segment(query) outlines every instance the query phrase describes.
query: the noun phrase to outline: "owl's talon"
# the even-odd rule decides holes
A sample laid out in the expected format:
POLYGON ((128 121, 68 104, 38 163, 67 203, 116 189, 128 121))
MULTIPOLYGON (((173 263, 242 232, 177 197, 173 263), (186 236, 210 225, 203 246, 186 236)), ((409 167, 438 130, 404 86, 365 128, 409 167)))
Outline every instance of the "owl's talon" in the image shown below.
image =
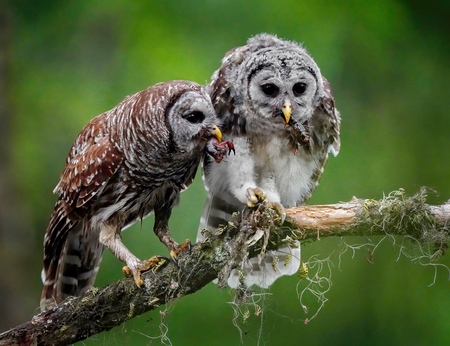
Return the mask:
POLYGON ((247 203, 248 207, 253 208, 259 204, 264 203, 265 207, 275 210, 280 217, 281 221, 281 225, 285 221, 286 217, 286 213, 285 209, 281 203, 277 202, 271 202, 266 200, 267 196, 263 189, 258 187, 253 188, 247 188, 247 203))
POLYGON ((123 274, 128 278, 132 277, 133 275, 131 269, 127 266, 123 266, 122 269, 123 274))
POLYGON ((263 189, 259 188, 260 187, 257 187, 253 188, 248 188, 246 192, 247 199, 247 203, 248 207, 253 208, 258 204, 264 202, 267 198, 266 194, 263 189))
POLYGON ((144 281, 141 278, 141 273, 147 271, 151 269, 158 269, 165 263, 167 259, 161 256, 154 256, 149 259, 142 261, 138 264, 134 266, 127 265, 122 268, 122 271, 127 278, 133 276, 136 286, 140 287, 144 285, 144 281))
POLYGON ((277 212, 277 213, 280 217, 280 223, 283 224, 286 218, 286 214, 287 215, 284 207, 281 203, 275 202, 267 202, 266 205, 267 207, 272 209, 277 212))
POLYGON ((191 251, 191 241, 188 239, 186 239, 183 243, 175 247, 175 248, 170 251, 170 256, 174 263, 178 265, 178 256, 183 250, 188 249, 188 251, 189 255, 191 251))

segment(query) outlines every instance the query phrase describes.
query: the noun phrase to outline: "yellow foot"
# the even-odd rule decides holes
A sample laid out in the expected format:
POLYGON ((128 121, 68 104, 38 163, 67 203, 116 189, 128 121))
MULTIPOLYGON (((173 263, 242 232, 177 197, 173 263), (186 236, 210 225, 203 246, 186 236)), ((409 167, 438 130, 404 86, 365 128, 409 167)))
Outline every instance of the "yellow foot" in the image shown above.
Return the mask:
POLYGON ((166 261, 165 257, 158 256, 154 256, 149 259, 140 262, 135 266, 127 265, 122 268, 122 272, 128 277, 133 276, 136 285, 140 287, 145 284, 141 278, 141 273, 147 271, 151 269, 157 269, 161 267, 166 261))
POLYGON ((175 263, 177 263, 177 260, 178 256, 183 250, 188 249, 188 250, 190 254, 191 247, 191 243, 189 239, 186 239, 183 243, 177 246, 173 249, 170 252, 170 256, 175 263))

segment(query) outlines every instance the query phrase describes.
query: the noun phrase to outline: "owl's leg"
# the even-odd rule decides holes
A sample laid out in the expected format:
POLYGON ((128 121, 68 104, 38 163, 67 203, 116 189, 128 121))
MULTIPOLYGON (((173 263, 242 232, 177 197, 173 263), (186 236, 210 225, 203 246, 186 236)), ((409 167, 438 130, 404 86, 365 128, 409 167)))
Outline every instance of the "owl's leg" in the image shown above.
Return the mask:
POLYGON ((263 171, 260 178, 260 189, 262 189, 266 197, 264 202, 266 206, 276 211, 278 215, 279 215, 281 219, 281 223, 283 223, 286 217, 286 212, 284 206, 280 202, 280 196, 274 179, 275 173, 273 169, 266 169, 264 173, 263 171))
POLYGON ((171 208, 155 208, 154 210, 155 218, 154 231, 162 243, 164 243, 169 250, 170 256, 175 263, 179 254, 186 248, 190 250, 191 246, 191 242, 187 238, 181 245, 177 244, 170 234, 169 230, 168 223, 171 213, 171 208))
POLYGON ((107 224, 103 224, 101 227, 99 237, 100 242, 106 247, 119 259, 126 263, 126 266, 121 269, 127 275, 132 274, 136 285, 142 286, 144 283, 140 276, 141 272, 146 271, 160 264, 161 258, 156 256, 153 257, 148 260, 142 261, 135 256, 122 242, 120 234, 117 230, 117 228, 107 224))

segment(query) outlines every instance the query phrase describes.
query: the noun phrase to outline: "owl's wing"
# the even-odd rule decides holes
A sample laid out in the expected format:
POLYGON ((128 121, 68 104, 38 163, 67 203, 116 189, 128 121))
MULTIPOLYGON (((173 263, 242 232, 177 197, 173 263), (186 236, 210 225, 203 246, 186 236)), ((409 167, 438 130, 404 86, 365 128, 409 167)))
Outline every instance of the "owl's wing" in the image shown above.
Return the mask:
POLYGON ((243 61, 248 50, 248 46, 241 46, 232 49, 226 53, 225 57, 223 58, 221 67, 213 74, 211 82, 206 88, 207 91, 211 98, 215 110, 220 122, 220 127, 223 133, 241 134, 245 129, 245 118, 237 113, 235 110, 237 101, 233 91, 233 80, 235 71, 243 61))
POLYGON ((243 209, 244 206, 228 191, 223 190, 218 193, 210 192, 207 197, 201 218, 197 236, 197 241, 202 241, 205 237, 201 233, 202 229, 207 229, 213 231, 217 229, 221 225, 226 225, 228 221, 232 221, 232 214, 243 209))
POLYGON ((340 113, 336 108, 334 98, 330 84, 326 78, 322 76, 324 88, 324 94, 321 99, 319 104, 309 122, 310 129, 310 153, 317 162, 316 168, 311 177, 312 184, 309 193, 305 194, 303 200, 298 201, 298 205, 304 204, 312 195, 318 185, 328 159, 330 153, 337 157, 340 149, 340 113))
POLYGON ((340 147, 340 113, 336 108, 331 86, 327 79, 322 76, 324 89, 324 95, 321 99, 320 103, 315 112, 312 118, 312 125, 314 130, 312 136, 313 146, 323 147, 327 152, 331 152, 335 157, 339 153, 340 147))
POLYGON ((65 239, 68 231, 87 214, 96 200, 95 196, 101 192, 108 181, 118 169, 123 161, 123 155, 112 143, 104 125, 102 114, 92 120, 81 132, 75 142, 67 158, 67 164, 54 191, 60 195, 48 226, 45 238, 45 253, 65 239))
MULTIPOLYGON (((54 191, 60 195, 50 219, 44 240, 44 267, 42 275, 44 286, 42 297, 44 303, 56 296, 54 284, 58 274, 58 268, 65 268, 57 264, 67 251, 71 252, 82 251, 86 252, 85 258, 94 259, 87 252, 102 252, 97 238, 91 245, 92 240, 89 234, 83 234, 80 222, 96 201, 96 197, 102 190, 108 181, 115 173, 123 161, 123 157, 111 141, 104 127, 101 115, 90 122, 79 135, 72 148, 67 159, 67 164, 54 191)), ((95 267, 99 262, 85 264, 81 263, 77 264, 78 269, 95 267)))
POLYGON ((67 159, 67 164, 60 177, 60 181, 53 192, 59 194, 66 207, 66 213, 71 219, 78 220, 85 216, 86 213, 94 202, 95 198, 102 190, 107 182, 116 172, 124 160, 123 154, 119 151, 111 140, 104 124, 103 114, 91 120, 82 131, 75 142, 67 159))

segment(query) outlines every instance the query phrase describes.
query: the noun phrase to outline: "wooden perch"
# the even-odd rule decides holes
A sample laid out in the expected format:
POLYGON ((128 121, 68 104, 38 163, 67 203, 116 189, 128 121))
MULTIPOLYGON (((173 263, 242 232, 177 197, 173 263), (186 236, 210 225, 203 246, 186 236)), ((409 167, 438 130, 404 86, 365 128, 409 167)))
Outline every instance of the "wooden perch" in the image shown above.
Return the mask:
POLYGON ((450 204, 431 206, 425 203, 426 192, 423 188, 418 194, 406 198, 402 190, 394 192, 381 201, 354 199, 348 202, 330 205, 307 206, 287 209, 287 219, 282 226, 278 226, 279 216, 272 210, 261 206, 255 210, 246 209, 236 216, 236 220, 214 234, 210 234, 204 242, 194 245, 190 254, 182 254, 177 265, 169 260, 156 270, 144 273, 145 288, 137 288, 131 278, 125 278, 101 289, 93 289, 82 297, 68 299, 56 308, 37 315, 30 321, 0 334, 0 345, 67 345, 87 338, 92 335, 108 330, 134 317, 181 297, 195 292, 219 276, 219 284, 224 285, 230 271, 238 266, 246 254, 256 255, 261 247, 262 239, 253 246, 248 246, 257 229, 265 229, 264 233, 270 237, 269 246, 275 249, 285 237, 296 237, 301 240, 312 241, 321 237, 355 235, 366 236, 380 234, 402 235, 410 237, 422 242, 429 242, 435 244, 441 253, 446 249, 449 238, 450 212, 450 204))

